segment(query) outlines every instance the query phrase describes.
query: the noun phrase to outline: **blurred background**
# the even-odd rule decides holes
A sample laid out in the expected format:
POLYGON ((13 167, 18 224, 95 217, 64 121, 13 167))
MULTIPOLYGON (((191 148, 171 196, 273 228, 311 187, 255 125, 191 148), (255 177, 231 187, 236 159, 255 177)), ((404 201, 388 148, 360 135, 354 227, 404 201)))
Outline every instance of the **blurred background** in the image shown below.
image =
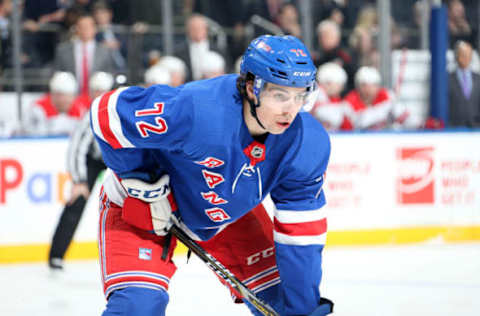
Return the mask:
MULTIPOLYGON (((0 5, 0 83, 1 99, 0 136, 37 134, 42 114, 32 116, 31 109, 40 95, 60 89, 50 84, 54 72, 68 72, 74 75, 76 89, 61 92, 70 96, 63 111, 79 112, 68 116, 80 116, 94 94, 88 82, 96 72, 106 72, 114 78, 112 86, 152 84, 155 80, 172 85, 238 71, 241 56, 250 40, 262 34, 290 34, 301 38, 310 50, 313 59, 317 67, 333 62, 342 69, 329 69, 319 82, 325 92, 316 109, 309 109, 329 130, 434 129, 446 127, 476 127, 479 123, 477 85, 477 73, 480 69, 478 53, 480 4, 475 0, 407 0, 403 1, 345 0, 238 0, 234 1, 184 0, 175 1, 161 0, 1 0, 0 5), (377 103, 376 94, 383 88, 382 96, 392 105, 383 114, 383 121, 360 118, 359 104, 355 103, 355 89, 360 91, 362 104, 377 103), (336 106, 331 112, 332 104, 347 100, 346 105, 336 106), (468 72, 464 81, 458 69, 468 72), (76 103, 77 111, 72 110, 69 103, 76 103), (171 75, 165 79, 165 71, 171 75)), ((96 83, 108 86, 109 81, 98 79, 96 83)), ((58 134, 58 131, 47 131, 43 134, 58 134)), ((61 107, 55 99, 53 107, 61 107)))
MULTIPOLYGON (((63 266, 63 258, 76 269, 77 260, 88 260, 86 272, 77 272, 81 279, 96 269, 97 198, 103 166, 85 119, 93 98, 118 86, 166 84, 175 86, 228 73, 239 73, 240 57, 251 40, 261 34, 295 35, 304 41, 317 68, 318 97, 312 108, 305 108, 331 133, 332 151, 325 188, 329 218, 325 278, 326 290, 339 305, 341 315, 406 315, 478 315, 480 307, 473 299, 480 291, 480 191, 480 1, 468 0, 222 0, 0 0, 0 277, 23 278, 19 287, 56 281, 46 278, 35 279, 35 275, 63 266), (381 305, 370 306, 368 294, 381 305), (398 297, 411 293, 399 302, 398 297)), ((41 305, 46 315, 73 315, 78 302, 68 299, 73 295, 86 295, 80 283, 81 291, 62 298, 60 310, 55 301, 43 306, 39 299, 29 311, 19 312, 16 292, 2 293, 11 304, 0 305, 0 314, 25 315, 41 305)), ((96 304, 103 301, 100 285, 91 285, 96 304)), ((47 295, 54 296, 63 291, 60 286, 47 295)), ((65 284, 77 286, 74 276, 65 284)), ((76 310, 80 316, 92 311, 76 310)))

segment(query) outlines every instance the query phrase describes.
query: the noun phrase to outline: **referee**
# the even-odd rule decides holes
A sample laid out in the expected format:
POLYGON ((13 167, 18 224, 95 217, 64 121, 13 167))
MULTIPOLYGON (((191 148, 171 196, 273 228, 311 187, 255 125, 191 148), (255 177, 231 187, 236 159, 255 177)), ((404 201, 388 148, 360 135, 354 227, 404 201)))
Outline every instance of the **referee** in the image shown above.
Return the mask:
MULTIPOLYGON (((91 191, 100 172, 106 168, 103 162, 100 150, 95 140, 90 127, 89 113, 86 113, 80 123, 71 136, 67 156, 67 169, 72 178, 73 184, 71 197, 65 206, 63 210, 56 228, 50 247, 48 264, 52 270, 63 270, 63 259, 79 223, 91 191)), ((112 74, 103 72, 99 72, 92 75, 89 83, 91 96, 96 97, 109 90, 113 87, 114 81, 112 74)), ((86 102, 91 103, 90 97, 86 96, 80 96, 83 98, 87 98, 86 102)))

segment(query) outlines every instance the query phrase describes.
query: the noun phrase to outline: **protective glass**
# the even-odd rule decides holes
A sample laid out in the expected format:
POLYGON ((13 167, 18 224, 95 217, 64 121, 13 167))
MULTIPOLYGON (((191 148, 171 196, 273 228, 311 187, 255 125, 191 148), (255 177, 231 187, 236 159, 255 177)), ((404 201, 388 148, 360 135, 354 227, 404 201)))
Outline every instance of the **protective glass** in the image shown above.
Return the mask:
POLYGON ((303 111, 308 111, 312 108, 315 103, 318 96, 319 91, 316 87, 316 83, 314 81, 311 86, 307 87, 304 91, 295 93, 283 88, 280 86, 278 87, 270 85, 262 85, 259 95, 263 98, 267 98, 271 99, 280 106, 284 104, 287 105, 292 103, 296 106, 300 106, 303 111))

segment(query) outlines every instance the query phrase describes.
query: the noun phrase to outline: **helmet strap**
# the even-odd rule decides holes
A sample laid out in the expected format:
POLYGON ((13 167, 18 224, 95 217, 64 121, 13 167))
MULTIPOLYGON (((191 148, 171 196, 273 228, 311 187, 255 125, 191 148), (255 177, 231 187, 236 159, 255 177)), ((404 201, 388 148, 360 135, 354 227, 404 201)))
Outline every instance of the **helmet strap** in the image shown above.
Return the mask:
POLYGON ((260 121, 257 115, 256 108, 259 107, 260 107, 260 103, 259 99, 257 104, 255 104, 253 100, 247 97, 248 98, 246 98, 249 103, 250 107, 250 111, 251 115, 255 118, 257 122, 260 126, 261 127, 266 130, 266 129, 262 123, 260 121))

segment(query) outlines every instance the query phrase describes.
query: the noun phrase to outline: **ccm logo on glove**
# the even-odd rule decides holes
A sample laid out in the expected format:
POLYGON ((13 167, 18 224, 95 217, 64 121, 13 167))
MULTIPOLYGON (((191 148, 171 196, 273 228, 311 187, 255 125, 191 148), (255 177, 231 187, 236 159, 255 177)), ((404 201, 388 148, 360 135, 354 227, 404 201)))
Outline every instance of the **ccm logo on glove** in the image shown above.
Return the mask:
POLYGON ((138 179, 122 179, 121 182, 128 194, 128 195, 150 203, 160 200, 164 198, 170 193, 169 176, 164 174, 157 182, 151 184, 138 179))
POLYGON ((141 229, 151 231, 158 235, 163 236, 167 234, 170 227, 175 223, 176 217, 171 214, 176 210, 176 204, 170 190, 168 175, 163 175, 159 180, 154 183, 148 183, 138 179, 122 179, 121 182, 128 194, 124 202, 122 209, 122 219, 129 224, 141 229))
POLYGON ((152 190, 143 190, 143 191, 132 187, 126 188, 127 190, 128 195, 129 195, 136 198, 144 200, 149 200, 158 198, 167 194, 170 192, 170 188, 168 184, 167 184, 162 187, 152 190))

